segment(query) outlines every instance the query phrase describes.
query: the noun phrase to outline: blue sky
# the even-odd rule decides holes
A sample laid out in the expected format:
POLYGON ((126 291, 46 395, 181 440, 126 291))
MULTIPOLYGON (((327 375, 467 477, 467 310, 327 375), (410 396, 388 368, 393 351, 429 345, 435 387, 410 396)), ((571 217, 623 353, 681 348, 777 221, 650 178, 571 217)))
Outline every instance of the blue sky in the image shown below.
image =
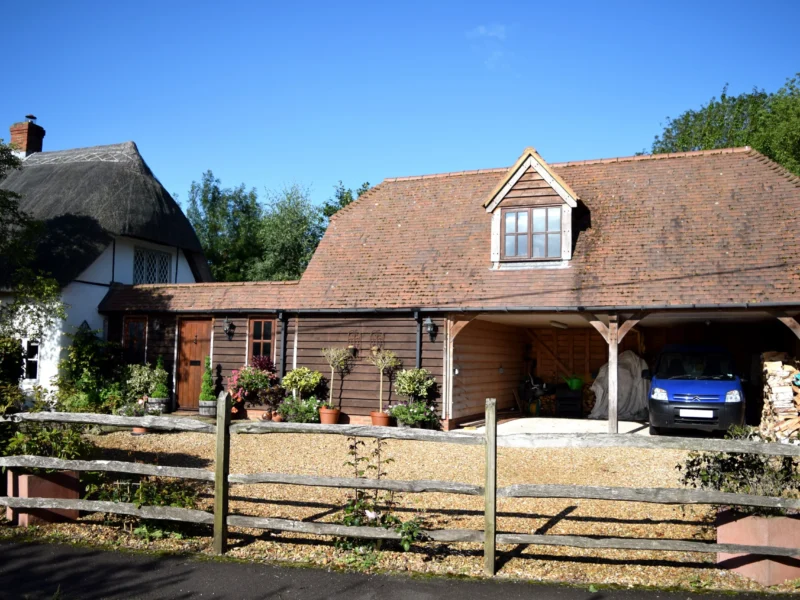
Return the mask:
POLYGON ((148 163, 170 192, 185 200, 190 183, 210 168, 227 185, 244 184, 262 191, 296 183, 309 187, 316 203, 327 199, 339 178, 351 187, 389 177, 511 165, 525 146, 532 145, 550 162, 627 155, 649 146, 665 118, 705 102, 727 83, 734 94, 758 86, 773 91, 800 69, 799 2, 553 2, 226 2, 6 2, 2 8, 3 38, 7 51, 0 105, 1 137, 8 139, 7 126, 32 111, 46 130, 46 151, 135 140, 148 163))

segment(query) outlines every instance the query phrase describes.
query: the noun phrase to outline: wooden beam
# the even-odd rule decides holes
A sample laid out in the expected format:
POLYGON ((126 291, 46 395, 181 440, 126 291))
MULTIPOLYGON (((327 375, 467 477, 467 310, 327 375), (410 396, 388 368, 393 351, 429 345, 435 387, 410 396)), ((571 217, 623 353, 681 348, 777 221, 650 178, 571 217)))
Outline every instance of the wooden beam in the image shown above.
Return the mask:
POLYGON ((618 333, 618 337, 617 341, 620 343, 627 333, 633 329, 648 313, 644 311, 639 312, 635 313, 629 318, 625 320, 619 327, 618 333))
POLYGON ((227 548, 228 530, 227 522, 229 503, 229 483, 228 479, 230 459, 230 422, 232 403, 230 394, 223 390, 217 400, 217 425, 215 471, 214 514, 213 551, 219 555, 224 554, 227 548))
POLYGON ((424 480, 412 480, 408 481, 379 479, 357 478, 327 477, 274 473, 267 472, 252 474, 231 474, 228 478, 231 484, 277 484, 320 487, 360 489, 370 489, 414 493, 448 493, 478 496, 483 495, 483 488, 477 485, 446 481, 424 480))
POLYGON ((793 317, 787 315, 786 313, 778 311, 771 313, 780 321, 785 325, 800 339, 800 323, 793 317))
POLYGON ((456 337, 475 317, 473 316, 466 320, 451 321, 450 330, 450 340, 453 341, 456 337))
POLYGON ((571 377, 573 373, 558 357, 552 349, 533 331, 529 329, 525 329, 526 333, 537 345, 537 347, 543 349, 555 362, 558 367, 566 377, 571 377))
POLYGON ((590 433, 550 434, 534 434, 519 433, 499 435, 497 439, 499 447, 526 448, 635 448, 665 450, 686 450, 702 452, 746 453, 768 456, 793 456, 800 457, 800 445, 765 442, 704 438, 693 438, 666 436, 647 436, 632 434, 618 434, 614 435, 590 433))
POLYGON ((134 417, 88 413, 51 412, 35 412, 33 413, 19 413, 11 415, 3 420, 15 422, 52 422, 86 424, 105 425, 120 427, 140 427, 165 431, 181 431, 211 433, 217 432, 215 426, 190 418, 154 416, 134 417))
POLYGON ((609 316, 608 335, 609 356, 608 367, 608 433, 614 434, 618 433, 618 342, 619 338, 618 333, 618 323, 616 314, 609 316))
POLYGON ((609 341, 609 330, 608 326, 599 319, 596 315, 589 313, 580 313, 581 316, 600 333, 604 340, 608 343, 609 341))
POLYGON ((485 505, 484 516, 485 520, 484 531, 484 571, 487 576, 494 576, 496 571, 496 514, 497 492, 497 442, 496 398, 487 398, 485 406, 485 479, 484 492, 485 505))
POLYGON ((203 469, 162 466, 120 461, 98 460, 85 461, 81 460, 64 460, 60 459, 26 455, 17 456, 0 457, 0 467, 17 467, 83 471, 97 471, 149 475, 209 481, 214 481, 214 472, 203 469))

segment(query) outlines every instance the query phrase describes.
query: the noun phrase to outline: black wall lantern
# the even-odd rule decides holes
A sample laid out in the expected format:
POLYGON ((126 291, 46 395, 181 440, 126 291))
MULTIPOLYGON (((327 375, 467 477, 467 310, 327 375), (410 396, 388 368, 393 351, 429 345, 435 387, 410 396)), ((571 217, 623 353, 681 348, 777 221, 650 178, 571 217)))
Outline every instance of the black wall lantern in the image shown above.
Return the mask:
POLYGON ((223 323, 223 332, 227 335, 228 340, 232 340, 236 329, 236 325, 228 320, 227 316, 223 323))
POLYGON ((426 330, 429 335, 431 342, 435 342, 437 334, 438 329, 437 325, 433 321, 429 315, 425 320, 424 323, 426 330))

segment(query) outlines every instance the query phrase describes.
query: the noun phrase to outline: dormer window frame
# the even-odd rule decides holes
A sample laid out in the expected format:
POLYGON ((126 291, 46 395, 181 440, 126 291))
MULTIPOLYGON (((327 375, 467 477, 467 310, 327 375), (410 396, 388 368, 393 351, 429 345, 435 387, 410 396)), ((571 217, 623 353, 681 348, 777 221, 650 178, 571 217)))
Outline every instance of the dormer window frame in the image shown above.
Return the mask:
MULTIPOLYGON (((533 148, 526 148, 522 155, 501 180, 485 202, 483 207, 491 216, 491 234, 490 251, 493 268, 500 269, 504 266, 508 268, 567 268, 572 257, 572 209, 577 207, 578 196, 564 180, 559 177, 533 148), (534 257, 533 238, 534 234, 533 211, 537 209, 552 209, 561 208, 560 245, 561 251, 559 256, 547 256, 547 236, 556 234, 555 230, 549 232, 549 225, 543 232, 545 243, 545 256, 534 257), (506 222, 505 215, 509 212, 527 212, 527 253, 524 257, 518 254, 511 256, 506 253, 506 222), (528 170, 539 174, 536 176, 555 192, 548 200, 542 194, 518 195, 513 194, 505 199, 528 170), (560 197, 562 202, 560 205, 555 197, 560 197), (540 205, 538 199, 543 201, 540 205)), ((515 232, 517 245, 522 232, 515 232)))
POLYGON ((564 260, 565 211, 562 205, 549 204, 545 205, 500 207, 501 234, 500 257, 501 262, 548 262, 564 260), (517 239, 515 244, 517 251, 519 247, 519 239, 523 236, 526 240, 526 251, 524 255, 517 253, 512 255, 508 254, 507 238, 512 236, 517 239), (509 232, 507 216, 509 214, 526 214, 526 221, 520 221, 519 217, 515 217, 515 231, 509 232), (544 221, 544 229, 536 230, 535 223, 534 211, 545 210, 544 221), (535 236, 541 236, 544 240, 544 256, 535 256, 535 236), (558 235, 558 254, 548 255, 551 236, 558 235), (551 211, 558 211, 558 227, 551 229, 551 211), (520 222, 524 222, 526 231, 520 231, 520 222))

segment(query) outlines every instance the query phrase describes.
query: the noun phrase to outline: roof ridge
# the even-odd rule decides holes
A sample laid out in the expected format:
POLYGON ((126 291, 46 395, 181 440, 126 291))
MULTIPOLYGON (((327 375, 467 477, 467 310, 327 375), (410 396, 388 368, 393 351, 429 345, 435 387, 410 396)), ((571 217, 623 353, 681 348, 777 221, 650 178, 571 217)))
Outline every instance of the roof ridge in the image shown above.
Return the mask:
POLYGON ((264 280, 266 281, 248 281, 226 282, 208 282, 186 283, 168 283, 146 284, 118 284, 119 288, 142 289, 172 288, 177 287, 213 287, 262 286, 295 285, 299 284, 300 280, 274 281, 264 280))
MULTIPOLYGON (((647 160, 661 160, 665 159, 745 152, 749 152, 753 149, 749 146, 738 147, 657 154, 639 155, 560 162, 547 162, 550 167, 561 167, 605 163, 625 162, 647 160)), ((440 173, 421 175, 385 178, 381 183, 390 183, 402 181, 417 180, 433 178, 443 178, 456 176, 495 173, 506 173, 510 167, 493 168, 440 173)))

